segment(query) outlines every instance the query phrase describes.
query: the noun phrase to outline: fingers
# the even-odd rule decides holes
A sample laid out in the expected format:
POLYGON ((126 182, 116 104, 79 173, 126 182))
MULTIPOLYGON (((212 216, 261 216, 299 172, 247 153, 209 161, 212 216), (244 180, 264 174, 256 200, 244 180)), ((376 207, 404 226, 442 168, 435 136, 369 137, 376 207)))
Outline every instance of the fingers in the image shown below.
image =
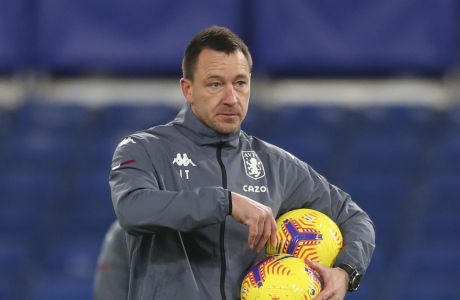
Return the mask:
POLYGON ((329 292, 324 290, 322 291, 317 295, 315 299, 324 300, 328 299, 332 299, 332 294, 329 292))
POLYGON ((277 231, 276 233, 277 226, 276 222, 274 218, 271 218, 271 228, 270 239, 271 245, 272 247, 276 247, 277 241, 277 231))
POLYGON ((248 243, 250 249, 253 249, 256 242, 258 240, 259 230, 258 222, 253 222, 255 223, 247 224, 249 228, 248 243))
POLYGON ((323 300, 330 299, 334 299, 343 300, 345 296, 341 295, 340 295, 330 288, 325 287, 316 297, 315 299, 323 300))
POLYGON ((307 265, 314 270, 320 275, 322 282, 322 290, 315 299, 334 299, 343 300, 345 297, 348 281, 348 280, 343 277, 342 271, 337 268, 332 268, 324 266, 314 261, 306 260, 307 265))
POLYGON ((305 259, 307 260, 305 260, 308 266, 317 272, 318 272, 321 277, 323 277, 325 269, 325 267, 319 263, 311 260, 305 259))
POLYGON ((276 243, 276 222, 273 216, 271 208, 255 201, 245 196, 232 192, 232 205, 233 203, 232 216, 235 221, 247 225, 249 230, 248 239, 248 245, 250 249, 255 249, 259 252, 264 247, 269 239, 274 246, 276 243))
POLYGON ((319 295, 318 294, 318 299, 324 299, 319 297, 319 296, 325 292, 327 293, 327 289, 326 291, 324 290, 325 286, 325 276, 327 279, 327 270, 324 269, 326 268, 319 263, 308 259, 305 259, 305 261, 309 267, 318 273, 320 277, 322 283, 322 287, 323 289, 319 295))
POLYGON ((270 217, 261 217, 255 222, 251 225, 249 225, 249 233, 248 242, 250 249, 254 249, 258 252, 260 252, 270 238, 270 240, 276 240, 276 223, 272 221, 270 217))
POLYGON ((272 224, 270 218, 266 219, 265 219, 262 225, 263 226, 262 230, 262 234, 260 239, 256 246, 256 251, 259 252, 260 252, 270 238, 271 237, 272 229, 272 224))
POLYGON ((260 245, 263 241, 264 237, 265 227, 264 225, 265 221, 262 217, 259 221, 257 225, 258 227, 258 234, 254 246, 257 252, 259 252, 261 247, 260 245))
POLYGON ((256 247, 257 252, 261 252, 260 251, 266 244, 269 239, 272 243, 272 245, 276 245, 276 222, 272 213, 272 210, 268 207, 264 207, 263 212, 263 217, 259 224, 263 226, 258 226, 263 230, 259 231, 260 237, 260 239, 257 244, 256 247))
POLYGON ((272 247, 276 247, 277 240, 276 233, 276 229, 277 227, 276 222, 271 212, 269 210, 267 219, 265 219, 264 225, 264 231, 263 236, 261 240, 257 249, 258 252, 264 247, 267 242, 271 242, 270 243, 272 247))

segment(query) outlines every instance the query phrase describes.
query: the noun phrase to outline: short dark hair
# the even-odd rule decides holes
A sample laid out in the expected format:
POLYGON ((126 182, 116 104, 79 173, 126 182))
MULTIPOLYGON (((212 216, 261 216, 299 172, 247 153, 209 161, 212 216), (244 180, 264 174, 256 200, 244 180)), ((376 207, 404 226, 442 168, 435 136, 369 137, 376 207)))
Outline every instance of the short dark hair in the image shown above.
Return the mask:
POLYGON ((252 70, 252 58, 248 48, 241 38, 229 29, 225 27, 215 26, 211 26, 200 31, 190 42, 186 48, 182 63, 182 67, 183 77, 193 81, 194 73, 199 54, 205 49, 209 49, 229 54, 234 53, 239 50, 243 53, 249 65, 250 70, 252 70))

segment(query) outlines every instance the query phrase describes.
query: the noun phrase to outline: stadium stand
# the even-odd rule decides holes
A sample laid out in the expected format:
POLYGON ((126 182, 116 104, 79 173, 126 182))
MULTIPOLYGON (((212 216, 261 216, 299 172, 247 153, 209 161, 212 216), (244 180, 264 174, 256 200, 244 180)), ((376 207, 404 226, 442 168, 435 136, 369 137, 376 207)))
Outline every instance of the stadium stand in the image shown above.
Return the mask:
POLYGON ((401 72, 438 72, 444 70, 453 64, 456 54, 456 44, 452 43, 455 25, 452 10, 455 6, 454 1, 440 1, 432 0, 424 1, 422 6, 418 0, 405 1, 404 5, 394 0, 370 4, 364 0, 355 0, 351 2, 290 0, 283 2, 256 0, 255 5, 255 37, 254 46, 259 65, 266 72, 279 75, 336 74, 340 75, 385 73, 393 74, 401 72), (354 13, 349 13, 352 6, 354 13), (428 26, 431 30, 423 30, 428 26))
MULTIPOLYGON (((93 274, 103 237, 115 217, 107 180, 114 148, 126 134, 173 119, 178 107, 152 96, 152 103, 135 104, 129 96, 124 99, 112 99, 103 105, 47 97, 41 86, 34 86, 34 76, 44 76, 53 89, 53 79, 65 76, 100 74, 162 78, 180 74, 180 62, 184 46, 191 36, 203 27, 215 24, 231 27, 249 43, 255 62, 254 77, 271 80, 305 76, 309 78, 371 76, 433 76, 438 81, 458 66, 459 56, 458 20, 460 11, 455 0, 394 0, 371 2, 364 0, 342 1, 327 0, 243 1, 191 1, 141 0, 133 2, 121 0, 0 0, 0 74, 5 77, 28 74, 22 83, 24 91, 14 105, 0 97, 0 299, 52 300, 57 299, 92 299, 93 274)), ((460 104, 421 103, 415 98, 410 104, 393 102, 377 106, 370 98, 365 106, 323 105, 321 101, 286 103, 284 98, 272 104, 262 98, 252 103, 243 129, 285 149, 309 163, 332 182, 347 191, 370 215, 375 222, 377 234, 377 246, 373 261, 358 292, 346 297, 353 300, 416 299, 460 299, 459 225, 460 104)), ((84 88, 74 96, 85 97, 84 88)))
MULTIPOLYGON (((7 172, 2 172, 0 181, 2 193, 0 228, 2 232, 0 259, 1 270, 10 270, 17 280, 13 285, 0 285, 3 295, 24 295, 21 282, 28 282, 27 299, 53 299, 77 289, 80 297, 87 295, 103 234, 115 217, 111 205, 107 179, 112 148, 89 155, 94 135, 110 135, 109 125, 100 133, 95 133, 93 124, 101 124, 124 112, 143 115, 137 105, 121 107, 115 106, 101 107, 97 113, 76 105, 73 113, 65 112, 70 118, 60 118, 61 124, 54 124, 56 130, 51 130, 53 143, 48 144, 49 139, 39 142, 40 147, 28 147, 27 139, 9 139, 7 144, 2 143, 0 165, 9 167, 7 172), (60 128, 73 127, 73 114, 79 115, 83 111, 87 112, 82 119, 88 124, 79 124, 81 138, 80 151, 72 151, 72 146, 61 147, 55 143, 65 143, 57 137, 60 128), (27 160, 27 166, 10 162, 14 153, 27 160), (92 156, 101 163, 82 165, 77 162, 92 156), (65 170, 58 166, 66 160, 78 163, 66 165, 65 170), (59 285, 46 282, 58 278, 59 285)), ((447 169, 448 163, 441 169, 436 167, 444 157, 445 151, 425 151, 425 147, 407 145, 408 140, 398 137, 389 140, 388 132, 376 130, 365 134, 373 136, 371 146, 358 146, 362 141, 362 134, 351 135, 342 140, 341 151, 333 151, 335 135, 321 134, 322 139, 313 140, 314 134, 306 134, 304 147, 292 139, 281 139, 274 135, 272 141, 282 147, 294 149, 314 166, 321 166, 321 173, 335 174, 333 182, 352 194, 354 199, 367 210, 375 222, 378 235, 378 246, 374 261, 361 291, 350 299, 384 299, 378 297, 385 288, 380 285, 392 271, 399 280, 398 300, 411 295, 422 297, 414 277, 428 281, 432 273, 446 273, 451 265, 460 263, 451 249, 458 246, 455 238, 459 224, 456 215, 458 188, 458 168, 447 169), (352 161, 368 165, 368 169, 343 162, 352 161), (426 261, 431 254, 437 257, 435 265, 426 261), (341 157, 324 163, 330 157, 341 157), (347 154, 357 150, 356 156, 347 154), (431 243, 431 238, 441 243, 431 243)), ((330 118, 306 118, 289 113, 289 119, 296 125, 300 135, 304 127, 308 133, 311 119, 313 127, 337 130, 337 126, 330 126, 330 118)), ((32 136, 41 137, 32 126, 23 126, 20 114, 25 110, 21 106, 11 112, 12 128, 21 128, 25 137, 32 136)), ((62 108, 53 104, 40 103, 41 107, 49 113, 35 114, 36 122, 46 127, 55 113, 57 121, 62 108)), ((437 129, 436 135, 444 136, 453 129, 441 118, 424 118, 425 122, 437 129)), ((169 118, 174 108, 151 105, 141 108, 154 114, 160 110, 169 118)), ((273 118, 273 112, 253 104, 259 121, 273 118)), ((444 149, 444 139, 430 139, 431 149, 444 149)), ((359 121, 361 112, 351 114, 344 112, 349 125, 359 121)), ((271 119, 273 128, 286 123, 281 113, 278 120, 271 119)), ((318 107, 305 106, 296 108, 302 111, 318 112, 318 107)), ((450 283, 459 278, 457 268, 449 273, 450 283)), ((445 279, 433 281, 433 287, 446 287, 445 279)), ((450 156, 458 161, 459 151, 452 151, 450 156)), ((446 296, 457 295, 455 291, 443 291, 446 296)), ((259 131, 249 121, 256 136, 259 131)), ((109 146, 114 147, 121 134, 109 146)), ((120 133, 119 128, 113 126, 113 132, 120 133)))
POLYGON ((180 72, 183 49, 190 37, 201 28, 217 23, 233 28, 237 32, 241 31, 238 14, 239 5, 238 1, 224 1, 217 5, 211 0, 192 2, 181 0, 172 5, 169 1, 163 0, 152 1, 144 0, 136 1, 135 4, 123 1, 100 0, 96 2, 88 0, 77 1, 65 0, 61 1, 47 0, 40 0, 38 5, 37 38, 37 64, 42 68, 64 73, 85 72, 99 72, 126 73, 133 72, 157 75, 176 74, 180 72))
POLYGON ((32 52, 31 47, 32 43, 31 32, 31 28, 32 16, 30 8, 30 1, 26 0, 2 0, 0 3, 0 74, 10 72, 27 69, 32 62, 32 52))

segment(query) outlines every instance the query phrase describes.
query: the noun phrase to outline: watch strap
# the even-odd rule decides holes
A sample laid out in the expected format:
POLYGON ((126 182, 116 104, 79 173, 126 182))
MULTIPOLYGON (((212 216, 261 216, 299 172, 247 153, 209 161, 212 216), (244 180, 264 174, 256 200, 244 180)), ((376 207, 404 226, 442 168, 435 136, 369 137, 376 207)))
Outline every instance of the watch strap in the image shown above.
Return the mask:
POLYGON ((349 292, 353 292, 357 290, 359 286, 362 275, 358 272, 356 268, 349 264, 343 263, 336 266, 344 270, 349 276, 348 290, 349 292))

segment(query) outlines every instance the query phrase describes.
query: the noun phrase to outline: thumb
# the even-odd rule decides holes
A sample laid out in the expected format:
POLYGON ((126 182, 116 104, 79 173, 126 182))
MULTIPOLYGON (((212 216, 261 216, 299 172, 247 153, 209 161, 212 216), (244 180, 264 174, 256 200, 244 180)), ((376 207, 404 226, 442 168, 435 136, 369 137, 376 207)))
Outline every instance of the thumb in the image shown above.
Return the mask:
POLYGON ((317 262, 307 259, 305 259, 305 261, 309 267, 315 271, 320 274, 321 278, 326 268, 324 266, 317 262))
POLYGON ((325 267, 319 263, 308 259, 305 259, 306 264, 315 272, 319 275, 319 279, 321 283, 321 290, 320 294, 317 295, 318 299, 328 299, 323 297, 323 290, 325 286, 324 276, 326 273, 327 272, 326 267, 325 267))

